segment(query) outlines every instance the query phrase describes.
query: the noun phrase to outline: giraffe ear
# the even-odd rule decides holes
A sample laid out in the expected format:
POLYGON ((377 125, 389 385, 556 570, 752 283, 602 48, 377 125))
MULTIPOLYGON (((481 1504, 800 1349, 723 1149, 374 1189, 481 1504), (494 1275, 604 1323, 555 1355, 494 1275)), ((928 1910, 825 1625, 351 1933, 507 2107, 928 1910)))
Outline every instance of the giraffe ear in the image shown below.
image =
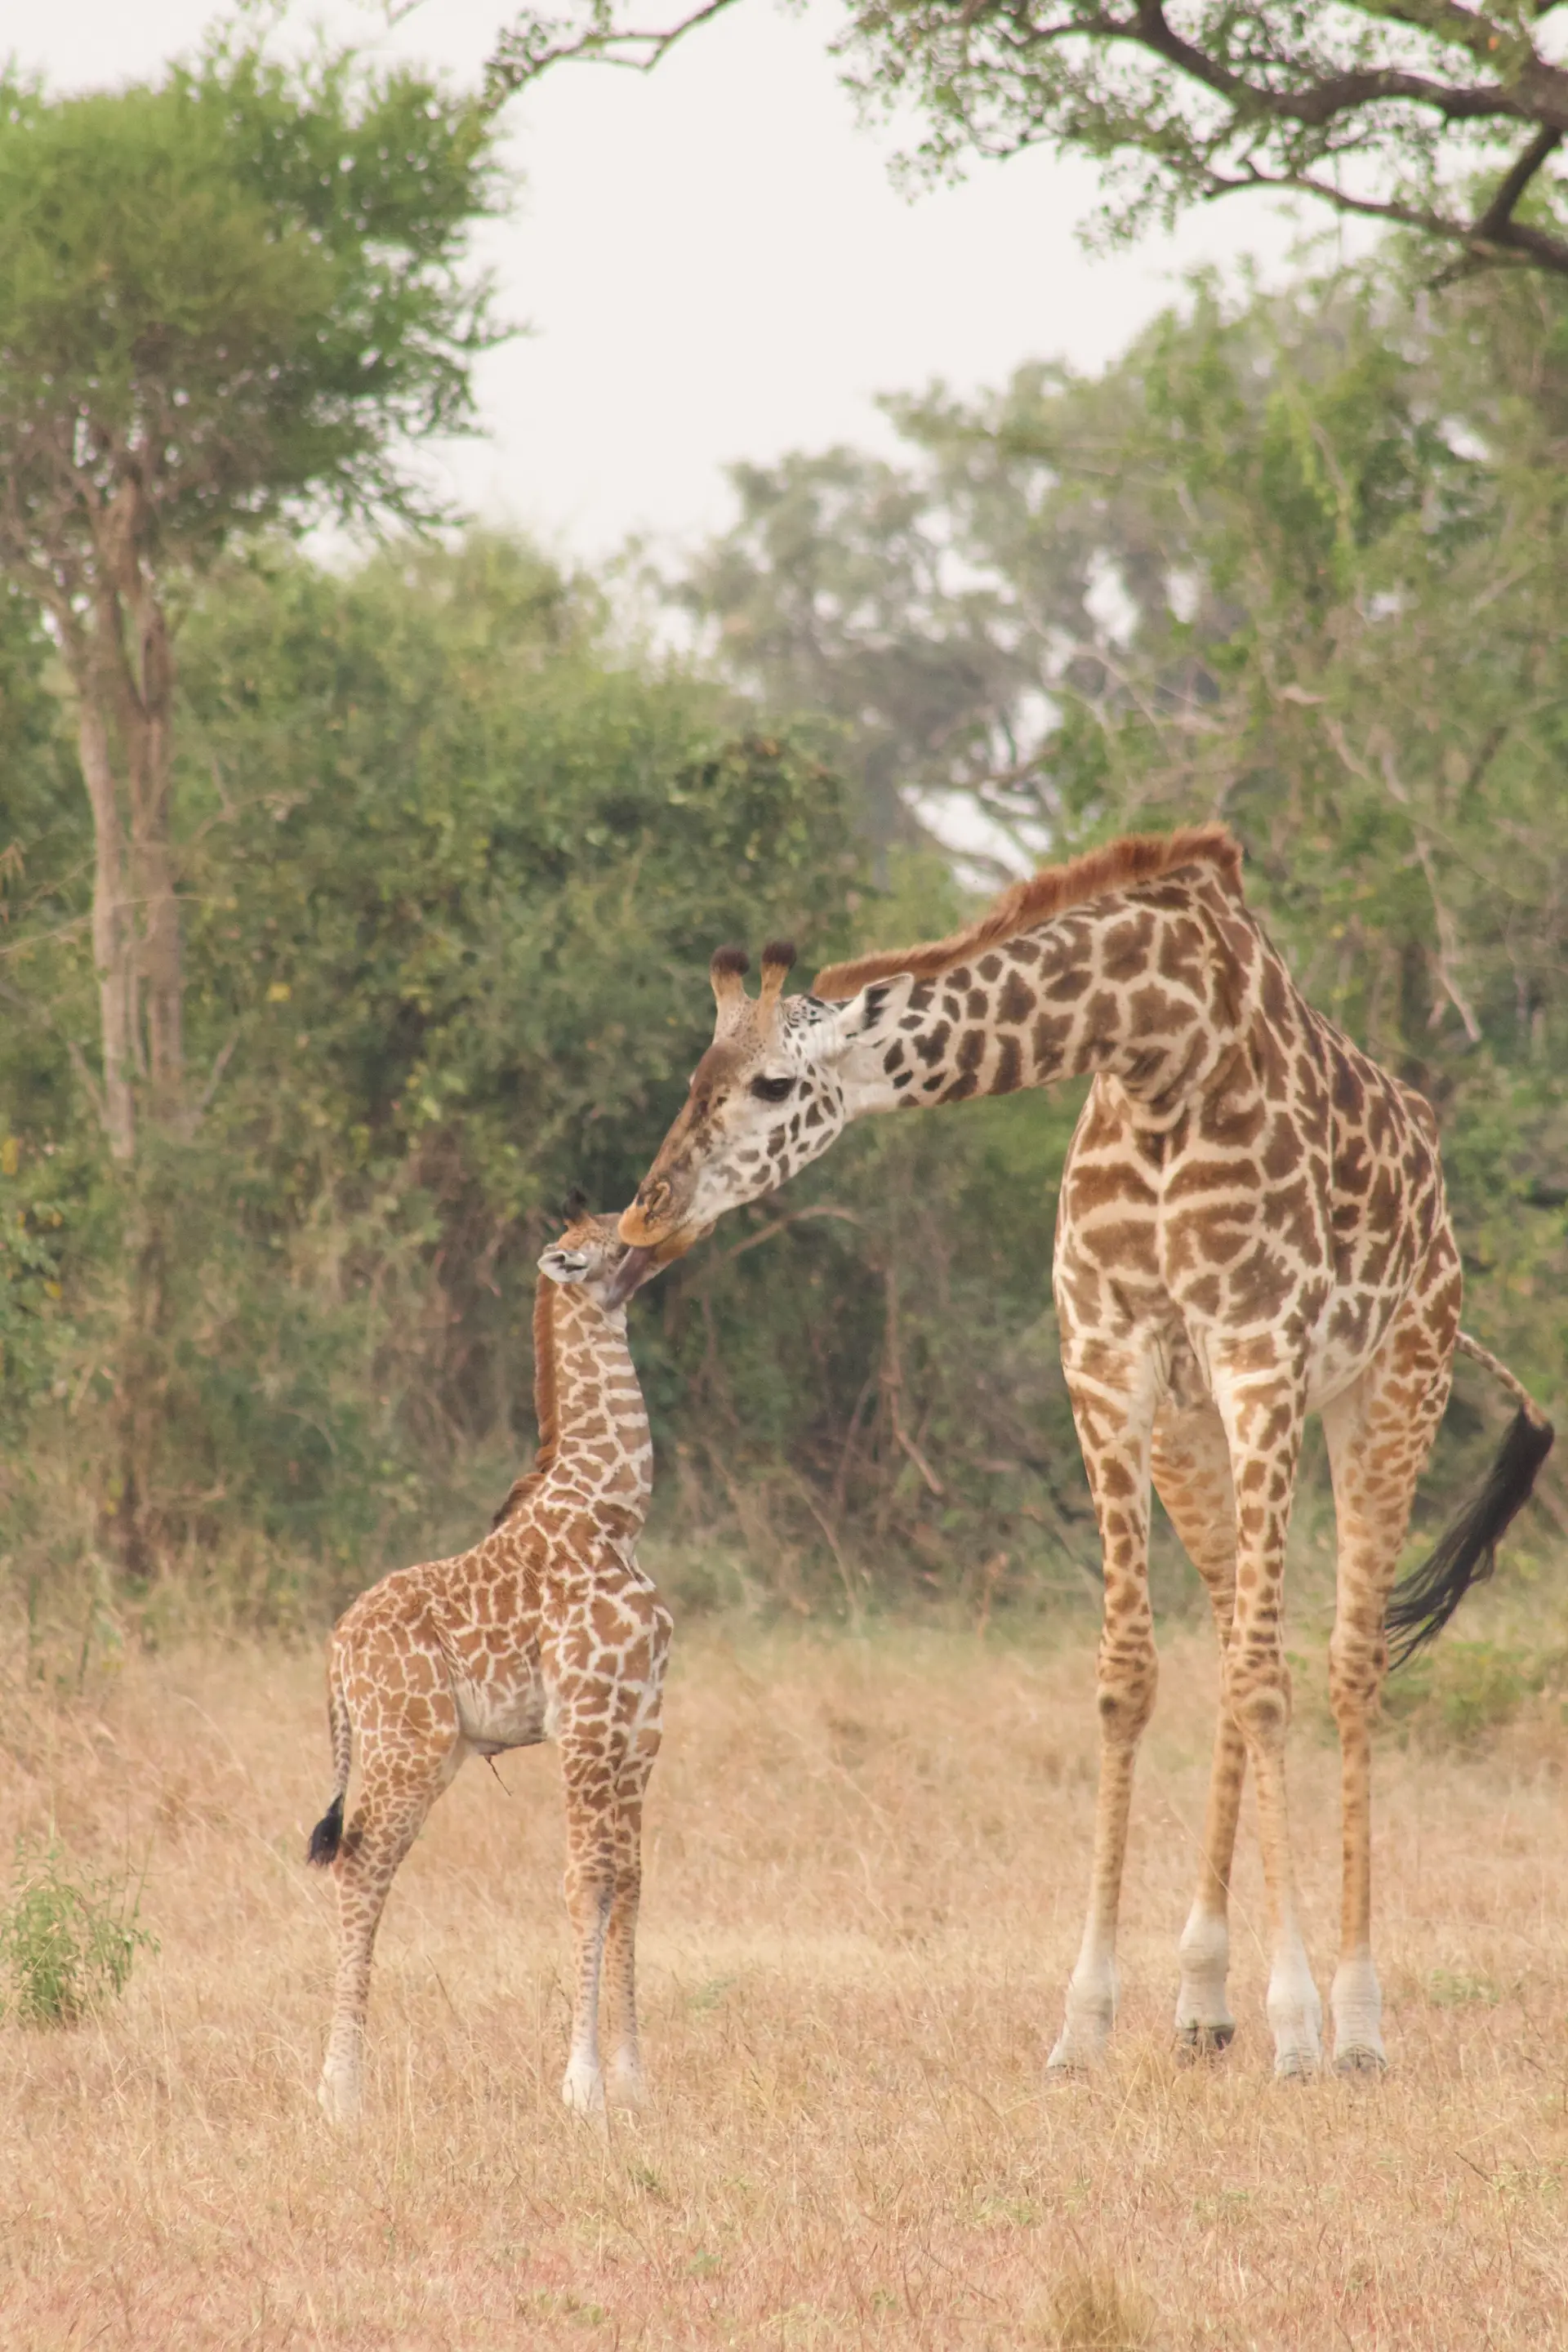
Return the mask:
POLYGON ((710 959, 710 976, 718 1013, 718 1029, 723 1032, 734 1026, 747 1000, 743 982, 750 967, 749 958, 744 949, 731 945, 719 948, 710 959))
POLYGON ((770 1007, 776 1002, 787 975, 797 957, 794 942, 784 940, 773 940, 763 950, 763 967, 759 1003, 770 1007))

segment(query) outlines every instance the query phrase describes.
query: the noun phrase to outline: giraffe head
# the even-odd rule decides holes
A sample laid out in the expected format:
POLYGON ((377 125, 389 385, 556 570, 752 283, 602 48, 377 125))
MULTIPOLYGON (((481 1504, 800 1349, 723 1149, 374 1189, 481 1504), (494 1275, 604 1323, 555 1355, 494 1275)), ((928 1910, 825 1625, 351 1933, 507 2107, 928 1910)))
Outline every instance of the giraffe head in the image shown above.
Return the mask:
POLYGON ((553 1285, 579 1287, 607 1313, 622 1308, 633 1292, 701 1237, 700 1231, 681 1232, 652 1248, 632 1249, 619 1238, 616 1216, 587 1213, 584 1195, 574 1191, 564 1206, 565 1230, 558 1241, 547 1248, 538 1261, 540 1272, 553 1285))
POLYGON ((688 1248, 726 1211, 771 1192, 829 1148, 847 1122, 846 1093, 839 1072, 841 1009, 807 995, 783 996, 784 982, 795 959, 792 944, 774 941, 763 949, 761 987, 755 998, 743 986, 750 960, 739 947, 721 948, 709 967, 717 1009, 714 1040, 693 1071, 687 1097, 618 1230, 637 1256, 654 1258, 675 1243, 688 1248))

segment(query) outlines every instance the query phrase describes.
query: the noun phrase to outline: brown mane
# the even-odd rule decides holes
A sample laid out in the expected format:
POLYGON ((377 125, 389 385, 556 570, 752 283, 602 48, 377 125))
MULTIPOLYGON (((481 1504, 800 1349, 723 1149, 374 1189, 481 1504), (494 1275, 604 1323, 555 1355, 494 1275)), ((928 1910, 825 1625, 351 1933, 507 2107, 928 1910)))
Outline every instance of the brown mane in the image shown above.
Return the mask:
POLYGON ((559 1442, 553 1313, 557 1285, 542 1273, 537 1281, 532 1322, 534 1357, 533 1405, 540 1443, 531 1470, 514 1483, 491 1524, 493 1531, 509 1518, 535 1483, 549 1469, 559 1442))
POLYGON ((1074 906, 1127 886, 1144 883, 1194 861, 1216 866, 1227 887, 1240 895, 1241 845, 1222 824, 1211 824, 1168 834, 1127 835, 1058 866, 1046 867, 1001 892, 972 924, 944 940, 900 950, 879 951, 826 968, 814 980, 813 995, 845 1000, 876 981, 906 974, 933 978, 1074 906))

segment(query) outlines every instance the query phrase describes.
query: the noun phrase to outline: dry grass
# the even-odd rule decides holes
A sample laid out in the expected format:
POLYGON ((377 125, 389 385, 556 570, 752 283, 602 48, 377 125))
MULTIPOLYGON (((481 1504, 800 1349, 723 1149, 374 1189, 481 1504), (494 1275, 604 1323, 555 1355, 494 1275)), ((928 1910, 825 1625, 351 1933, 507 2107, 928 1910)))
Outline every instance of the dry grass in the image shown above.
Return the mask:
MULTIPOLYGON (((5 1697, 1 1835, 55 1820, 69 1848, 97 1864, 153 1843, 143 1916, 162 1941, 117 2008, 73 2032, 0 2031, 0 2343, 42 2352, 59 2347, 1526 2347, 1568 2340, 1568 2065, 1561 1707, 1538 1698, 1479 1755, 1389 1750, 1381 1767, 1381 1944, 1394 2072, 1382 2085, 1275 2086, 1267 2069, 1256 1851, 1248 1822, 1237 1899, 1237 2044, 1212 2069, 1178 2071, 1165 2032, 1207 1749, 1213 1664, 1195 1635, 1171 1643, 1136 1811, 1115 2061, 1093 2084, 1047 2092, 1039 2073, 1079 1925, 1092 1794, 1089 1652, 996 1651, 956 1636, 723 1637, 697 1628, 679 1643, 664 1759, 653 1781, 644 1944, 650 2113, 601 2139, 559 2107, 565 2015, 556 1768, 544 1753, 465 1771, 401 1874, 382 1941, 373 2014, 372 2115, 356 2141, 330 2137, 311 2101, 326 2019, 330 1903, 300 1855, 330 1777, 316 1658, 229 1649, 136 1663, 82 1701, 5 1697)), ((1326 1984, 1335 1908, 1334 1759, 1304 1729, 1294 1783, 1310 1945, 1326 1984)))

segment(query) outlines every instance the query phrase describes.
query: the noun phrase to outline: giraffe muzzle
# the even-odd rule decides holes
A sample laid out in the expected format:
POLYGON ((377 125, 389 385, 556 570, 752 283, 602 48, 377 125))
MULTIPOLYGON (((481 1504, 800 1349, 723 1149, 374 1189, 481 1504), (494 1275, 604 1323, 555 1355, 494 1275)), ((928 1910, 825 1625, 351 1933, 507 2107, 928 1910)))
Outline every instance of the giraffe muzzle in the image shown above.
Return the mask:
POLYGON ((664 1261, 653 1247, 628 1247, 620 1264, 609 1278, 603 1294, 605 1305, 613 1309, 624 1305, 640 1286, 657 1271, 664 1261))
POLYGON ((622 1213, 618 1228, 620 1238, 635 1250, 655 1248, 668 1239, 679 1222, 671 1213, 673 1196, 671 1185, 665 1178, 646 1178, 629 1207, 622 1213))

